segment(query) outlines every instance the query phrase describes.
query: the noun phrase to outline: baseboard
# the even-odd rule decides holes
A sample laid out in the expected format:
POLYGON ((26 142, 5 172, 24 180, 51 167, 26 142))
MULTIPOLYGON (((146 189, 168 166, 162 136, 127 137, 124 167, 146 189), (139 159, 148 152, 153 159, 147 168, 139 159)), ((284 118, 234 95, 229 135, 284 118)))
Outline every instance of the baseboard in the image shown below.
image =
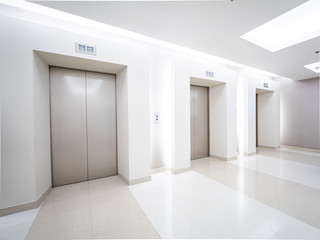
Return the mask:
POLYGON ((145 182, 151 181, 151 176, 147 176, 147 177, 140 178, 131 180, 129 180, 129 185, 133 185, 145 182))
POLYGON ((226 161, 237 160, 237 156, 230 157, 226 158, 228 157, 223 157, 215 155, 210 155, 211 158, 214 158, 220 160, 226 161))
POLYGON ((280 145, 281 149, 282 147, 285 148, 300 150, 310 152, 320 153, 320 150, 318 149, 305 148, 293 146, 285 145, 280 145))
POLYGON ((268 146, 258 145, 258 148, 263 148, 272 149, 277 150, 275 149, 280 149, 280 146, 274 146, 276 147, 268 146))
POLYGON ((167 167, 161 167, 159 168, 155 168, 151 169, 151 174, 155 174, 168 171, 171 169, 167 167))
POLYGON ((36 208, 38 208, 41 204, 45 198, 50 192, 52 188, 51 185, 41 196, 37 201, 28 203, 15 206, 2 209, 0 209, 0 216, 3 216, 20 212, 36 208))
POLYGON ((172 167, 171 172, 171 173, 176 174, 178 174, 186 172, 192 169, 190 168, 192 167, 188 167, 184 168, 178 169, 173 169, 172 167))
POLYGON ((243 155, 246 156, 251 156, 256 154, 256 152, 252 152, 250 153, 244 152, 243 155))
POLYGON ((124 181, 128 186, 129 184, 129 180, 125 177, 119 173, 118 174, 118 175, 122 181, 124 181))
POLYGON ((131 186, 129 185, 133 185, 149 181, 151 181, 151 176, 144 177, 136 179, 130 180, 123 176, 124 175, 119 174, 118 175, 120 178, 121 179, 128 185, 131 186))

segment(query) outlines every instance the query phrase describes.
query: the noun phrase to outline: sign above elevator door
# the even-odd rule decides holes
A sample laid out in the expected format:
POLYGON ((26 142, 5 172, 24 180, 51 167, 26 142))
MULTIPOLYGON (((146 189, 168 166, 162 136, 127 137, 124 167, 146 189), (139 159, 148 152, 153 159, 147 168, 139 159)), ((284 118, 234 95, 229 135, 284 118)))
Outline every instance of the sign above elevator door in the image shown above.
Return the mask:
POLYGON ((214 78, 214 72, 208 71, 206 71, 206 76, 212 78, 214 78))
POLYGON ((96 55, 96 48, 95 46, 91 46, 86 44, 80 43, 76 43, 76 52, 87 54, 94 55, 96 55))

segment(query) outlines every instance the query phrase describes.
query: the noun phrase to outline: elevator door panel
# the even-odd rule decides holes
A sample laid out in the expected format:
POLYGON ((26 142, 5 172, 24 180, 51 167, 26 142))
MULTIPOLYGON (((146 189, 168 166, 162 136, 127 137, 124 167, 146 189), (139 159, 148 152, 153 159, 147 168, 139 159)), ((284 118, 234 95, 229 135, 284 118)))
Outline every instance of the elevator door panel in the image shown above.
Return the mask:
POLYGON ((116 135, 116 107, 115 84, 115 76, 105 74, 86 72, 87 88, 87 125, 88 147, 88 176, 89 180, 92 179, 109 176, 117 174, 116 135))
POLYGON ((87 180, 87 158, 86 125, 86 103, 85 80, 85 72, 81 71, 57 68, 51 68, 50 72, 51 110, 51 123, 52 145, 53 186, 57 186, 87 180))
POLYGON ((192 95, 193 99, 192 101, 193 103, 191 107, 192 117, 193 118, 191 122, 193 125, 193 132, 191 142, 194 153, 190 155, 194 155, 192 159, 197 159, 207 157, 209 156, 209 113, 208 92, 208 88, 206 87, 195 86, 191 86, 191 91, 193 91, 192 95))

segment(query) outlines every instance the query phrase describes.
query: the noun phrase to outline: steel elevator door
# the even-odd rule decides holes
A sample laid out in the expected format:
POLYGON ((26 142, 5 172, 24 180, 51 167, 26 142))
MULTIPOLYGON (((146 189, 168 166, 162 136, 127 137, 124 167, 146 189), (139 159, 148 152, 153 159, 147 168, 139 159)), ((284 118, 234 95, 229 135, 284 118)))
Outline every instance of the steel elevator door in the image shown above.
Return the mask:
POLYGON ((209 156, 209 110, 208 91, 208 87, 193 86, 193 84, 190 88, 190 121, 191 143, 191 160, 207 157, 209 156))
POLYGON ((86 72, 84 71, 50 67, 50 74, 51 114, 51 128, 52 162, 53 186, 57 186, 109 176, 117 174, 116 137, 116 108, 115 85, 115 76, 106 74, 86 72))

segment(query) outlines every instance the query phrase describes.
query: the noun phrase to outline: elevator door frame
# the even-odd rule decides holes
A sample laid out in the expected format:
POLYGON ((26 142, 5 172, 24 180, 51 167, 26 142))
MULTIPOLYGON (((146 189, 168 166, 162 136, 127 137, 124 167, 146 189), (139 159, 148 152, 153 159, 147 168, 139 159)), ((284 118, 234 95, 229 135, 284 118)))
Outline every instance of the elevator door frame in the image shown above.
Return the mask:
MULTIPOLYGON (((192 143, 191 125, 192 127, 191 116, 192 112, 191 111, 192 110, 191 101, 190 102, 190 156, 190 160, 195 160, 207 157, 210 157, 210 100, 209 102, 210 96, 210 87, 197 85, 195 84, 190 84, 190 100, 191 100, 191 87, 201 87, 206 89, 207 91, 207 129, 208 129, 207 134, 208 143, 207 146, 207 152, 208 152, 207 156, 205 156, 198 158, 194 156, 194 159, 192 156, 192 146, 191 141, 192 143)), ((194 139, 193 140, 194 142, 194 139)))
POLYGON ((256 95, 256 125, 255 123, 256 127, 256 149, 259 145, 259 130, 258 132, 259 124, 259 116, 258 118, 259 111, 258 100, 259 96, 257 92, 256 95))
MULTIPOLYGON (((263 99, 266 96, 270 96, 270 94, 274 94, 276 92, 273 90, 258 88, 256 88, 256 96, 255 101, 256 107, 255 111, 256 117, 255 116, 256 122, 256 145, 256 149, 260 147, 269 147, 271 146, 267 145, 264 144, 265 140, 265 135, 264 128, 262 127, 266 127, 267 122, 263 120, 266 118, 260 116, 265 113, 265 107, 270 107, 271 102, 266 103, 263 99), (260 127, 260 132, 259 130, 260 127)), ((274 106, 271 107, 274 108, 274 106)))
MULTIPOLYGON (((86 75, 87 72, 94 73, 96 73, 108 75, 113 75, 115 78, 115 133, 116 157, 116 174, 108 176, 107 177, 115 176, 119 174, 118 167, 119 166, 118 159, 118 129, 117 124, 118 126, 117 109, 117 76, 116 74, 103 72, 86 70, 82 69, 64 67, 51 65, 48 65, 49 71, 49 101, 50 121, 50 148, 51 168, 51 186, 53 187, 57 187, 62 186, 84 182, 102 178, 106 178, 105 177, 101 177, 93 179, 89 179, 88 173, 87 174, 87 180, 64 184, 57 186, 53 186, 53 159, 52 154, 53 156, 52 141, 52 132, 51 111, 51 68, 58 68, 68 70, 84 71, 86 75)), ((88 168, 87 171, 88 172, 88 168)))

